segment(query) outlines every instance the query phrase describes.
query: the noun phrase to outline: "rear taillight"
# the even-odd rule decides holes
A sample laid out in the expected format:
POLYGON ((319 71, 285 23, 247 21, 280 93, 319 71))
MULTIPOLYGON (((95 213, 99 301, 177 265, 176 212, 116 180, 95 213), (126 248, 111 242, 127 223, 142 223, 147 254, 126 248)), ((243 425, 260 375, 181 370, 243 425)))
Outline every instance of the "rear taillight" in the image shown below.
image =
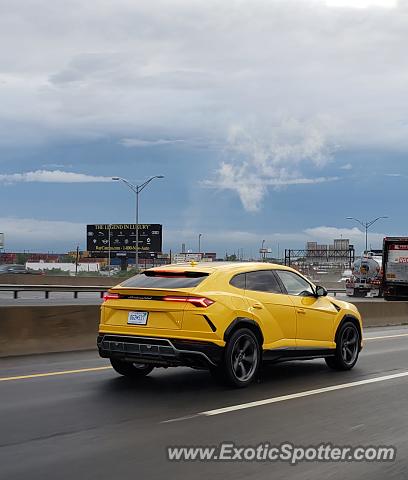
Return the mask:
POLYGON ((120 295, 116 293, 108 293, 104 295, 103 300, 105 302, 109 300, 116 300, 120 298, 120 295))
POLYGON ((163 298, 163 301, 177 302, 184 303, 188 303, 192 304, 197 307, 206 308, 213 304, 215 302, 214 301, 204 297, 192 297, 172 296, 167 296, 163 298))

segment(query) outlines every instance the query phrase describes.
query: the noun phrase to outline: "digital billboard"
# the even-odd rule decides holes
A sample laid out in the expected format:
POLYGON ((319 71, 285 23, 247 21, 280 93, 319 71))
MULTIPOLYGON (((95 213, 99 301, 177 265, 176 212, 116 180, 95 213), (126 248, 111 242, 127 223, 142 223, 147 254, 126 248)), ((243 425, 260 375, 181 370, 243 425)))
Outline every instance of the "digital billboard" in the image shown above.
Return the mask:
MULTIPOLYGON (((93 225, 87 225, 87 250, 93 254, 101 254, 110 252, 116 254, 130 254, 136 251, 136 224, 95 224, 93 225)), ((148 254, 162 252, 162 224, 138 224, 138 242, 139 246, 138 250, 142 257, 143 253, 148 254)))

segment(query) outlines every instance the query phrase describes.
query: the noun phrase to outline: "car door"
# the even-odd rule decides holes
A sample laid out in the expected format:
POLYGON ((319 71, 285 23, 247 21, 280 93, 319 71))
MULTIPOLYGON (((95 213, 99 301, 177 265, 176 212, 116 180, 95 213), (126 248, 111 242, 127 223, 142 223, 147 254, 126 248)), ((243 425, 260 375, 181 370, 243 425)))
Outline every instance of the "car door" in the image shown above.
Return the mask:
POLYGON ((313 286, 303 277, 294 272, 285 270, 277 270, 276 272, 288 296, 293 303, 296 311, 297 323, 296 343, 298 348, 334 348, 334 329, 335 321, 338 311, 332 302, 326 297, 316 297, 313 286))
POLYGON ((264 339, 264 349, 287 348, 296 348, 296 315, 294 306, 289 297, 283 293, 278 280, 272 270, 259 270, 252 272, 246 272, 246 278, 245 293, 250 309, 255 316, 259 318, 262 324, 264 339))

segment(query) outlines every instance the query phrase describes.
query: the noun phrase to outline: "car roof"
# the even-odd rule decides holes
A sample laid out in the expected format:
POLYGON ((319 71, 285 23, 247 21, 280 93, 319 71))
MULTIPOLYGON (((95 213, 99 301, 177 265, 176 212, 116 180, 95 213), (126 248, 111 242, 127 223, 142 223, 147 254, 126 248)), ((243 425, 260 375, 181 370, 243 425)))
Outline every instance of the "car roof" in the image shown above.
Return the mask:
POLYGON ((211 274, 216 272, 235 273, 245 272, 253 270, 266 270, 277 269, 292 270, 291 268, 278 264, 255 262, 188 262, 186 263, 181 263, 165 265, 159 267, 155 267, 149 270, 151 271, 174 272, 180 272, 184 271, 193 272, 199 272, 211 274))

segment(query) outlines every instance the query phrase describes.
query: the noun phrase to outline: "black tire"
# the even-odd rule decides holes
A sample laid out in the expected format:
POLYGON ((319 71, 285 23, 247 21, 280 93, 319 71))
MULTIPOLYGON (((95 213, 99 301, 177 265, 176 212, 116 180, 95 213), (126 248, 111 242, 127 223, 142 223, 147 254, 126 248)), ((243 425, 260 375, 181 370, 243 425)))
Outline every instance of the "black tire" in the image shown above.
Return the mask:
POLYGON ((139 378, 147 376, 155 367, 150 365, 144 364, 140 364, 123 361, 115 359, 110 359, 111 364, 114 370, 121 375, 125 376, 129 378, 139 378))
POLYGON ((337 339, 336 353, 333 357, 329 357, 325 359, 327 366, 332 369, 344 371, 351 370, 355 365, 357 363, 360 351, 361 339, 361 335, 358 327, 353 322, 347 321, 341 327, 340 331, 338 332, 337 339))
POLYGON ((221 377, 228 384, 236 388, 244 388, 251 384, 256 379, 261 363, 261 350, 258 339, 252 331, 246 328, 242 328, 234 332, 229 339, 225 348, 222 364, 216 369, 212 367, 211 371, 214 377, 218 379, 221 377))

